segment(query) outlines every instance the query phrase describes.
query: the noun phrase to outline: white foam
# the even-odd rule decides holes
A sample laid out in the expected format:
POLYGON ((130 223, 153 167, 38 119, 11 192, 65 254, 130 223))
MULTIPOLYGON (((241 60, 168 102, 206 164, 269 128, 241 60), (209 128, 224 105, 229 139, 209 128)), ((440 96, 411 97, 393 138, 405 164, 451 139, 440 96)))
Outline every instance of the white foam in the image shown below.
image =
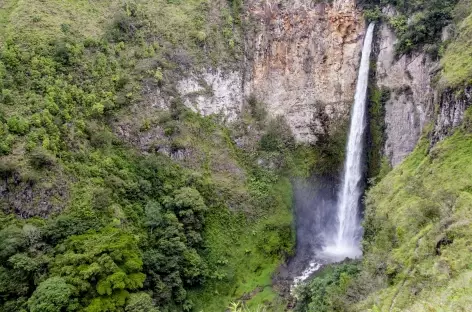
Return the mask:
POLYGON ((293 296, 294 294, 294 290, 300 285, 306 281, 311 275, 317 271, 322 267, 321 263, 316 261, 312 261, 307 268, 303 271, 301 275, 295 278, 291 288, 291 292, 293 296))
POLYGON ((330 263, 343 261, 347 258, 352 259, 357 259, 362 257, 362 250, 356 245, 349 245, 337 244, 335 245, 329 245, 324 248, 318 255, 320 258, 330 262, 330 263))

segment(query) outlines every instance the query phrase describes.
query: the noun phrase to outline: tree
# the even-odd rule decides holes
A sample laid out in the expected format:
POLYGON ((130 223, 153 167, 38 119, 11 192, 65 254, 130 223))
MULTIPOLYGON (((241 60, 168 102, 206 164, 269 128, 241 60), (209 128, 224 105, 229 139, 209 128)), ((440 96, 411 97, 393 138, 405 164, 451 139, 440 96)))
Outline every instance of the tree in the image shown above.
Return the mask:
POLYGON ((69 237, 58 249, 64 253, 57 256, 51 268, 52 274, 61 276, 69 283, 76 287, 82 298, 82 305, 87 306, 86 311, 115 311, 124 305, 129 293, 142 287, 145 277, 141 270, 143 264, 136 240, 133 235, 116 228, 106 228, 99 232, 91 232, 86 234, 69 237))
POLYGON ((202 229, 204 224, 204 214, 208 209, 201 194, 196 189, 188 187, 184 187, 174 191, 174 198, 167 198, 164 202, 166 208, 173 210, 179 220, 184 226, 186 237, 190 246, 197 246, 201 243, 202 239, 199 233, 202 229))
POLYGON ((26 245, 26 240, 23 232, 18 226, 12 225, 5 228, 0 231, 0 261, 3 263, 11 256, 17 253, 20 249, 26 245))
MULTIPOLYGON (((189 246, 184 231, 184 227, 179 221, 175 214, 171 212, 167 212, 162 217, 162 222, 149 238, 149 247, 146 251, 143 256, 145 271, 147 275, 147 283, 153 291, 153 298, 158 301, 159 305, 164 305, 172 301, 182 303, 186 298, 186 292, 183 285, 190 285, 201 284, 207 274, 207 268, 206 264, 195 249, 189 246)), ((182 200, 180 207, 188 207, 182 200)), ((178 205, 174 201, 172 205, 178 205)))
POLYGON ((28 306, 31 312, 59 312, 67 310, 72 311, 78 307, 76 299, 71 299, 76 289, 72 285, 68 284, 64 278, 60 277, 51 277, 40 284, 28 301, 28 306))
POLYGON ((157 202, 155 201, 151 201, 149 202, 148 202, 145 208, 146 221, 145 224, 150 228, 151 232, 162 223, 161 205, 157 202))
POLYGON ((154 305, 152 301, 152 299, 147 293, 142 292, 138 293, 131 294, 127 302, 127 304, 125 310, 127 312, 159 312, 159 311, 154 305))

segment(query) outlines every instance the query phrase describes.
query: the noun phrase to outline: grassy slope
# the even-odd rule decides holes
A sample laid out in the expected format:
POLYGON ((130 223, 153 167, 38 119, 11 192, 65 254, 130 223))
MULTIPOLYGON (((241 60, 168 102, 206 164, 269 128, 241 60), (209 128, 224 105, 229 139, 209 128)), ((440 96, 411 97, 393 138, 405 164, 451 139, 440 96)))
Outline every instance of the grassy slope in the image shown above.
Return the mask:
MULTIPOLYGON (((214 280, 208 282, 205 287, 191 292, 189 297, 195 304, 195 311, 220 311, 223 307, 227 307, 229 302, 244 299, 246 306, 250 308, 266 305, 273 311, 283 310, 283 303, 272 288, 272 274, 281 263, 282 257, 279 255, 289 253, 293 246, 294 234, 291 230, 292 222, 292 193, 290 181, 285 175, 254 166, 255 158, 262 157, 263 153, 256 151, 250 153, 235 148, 227 136, 227 130, 192 114, 193 116, 180 131, 176 138, 180 143, 193 150, 196 155, 207 155, 202 162, 193 160, 187 165, 196 168, 204 174, 210 176, 222 198, 226 200, 227 206, 214 210, 207 216, 204 237, 207 248, 206 258, 214 265, 214 280), (246 178, 241 178, 241 170, 246 178), (201 131, 210 128, 209 132, 201 131)), ((307 156, 303 146, 286 155, 288 161, 303 162, 307 156)), ((291 171, 298 170, 295 174, 305 175, 306 165, 297 163, 289 166, 291 171)), ((314 156, 308 153, 308 158, 314 156)))
MULTIPOLYGON (((357 306, 356 310, 391 311, 467 311, 472 310, 472 262, 469 256, 471 249, 472 181, 470 177, 472 173, 472 137, 468 128, 469 120, 467 116, 463 128, 459 130, 451 137, 440 143, 428 152, 429 140, 422 139, 416 149, 400 166, 396 168, 368 193, 366 200, 365 235, 364 245, 366 253, 363 263, 364 270, 357 282, 373 281, 368 292, 375 292, 357 306), (384 287, 380 292, 375 290, 384 287)), ((442 69, 439 86, 457 88, 469 84, 472 76, 470 57, 471 51, 472 25, 470 0, 461 0, 457 5, 454 11, 456 34, 448 43, 441 60, 442 69)))
POLYGON ((191 296, 191 300, 197 301, 197 311, 218 311, 230 301, 248 294, 246 307, 256 307, 262 304, 270 304, 272 311, 283 311, 283 304, 277 299, 278 295, 273 291, 271 278, 272 274, 281 262, 279 256, 267 254, 264 250, 269 245, 279 244, 283 239, 277 234, 272 233, 267 229, 283 228, 284 224, 290 226, 292 217, 290 210, 291 203, 290 182, 282 179, 275 187, 273 196, 284 203, 276 211, 272 211, 272 216, 268 215, 261 220, 247 221, 243 215, 234 216, 226 211, 220 211, 209 218, 205 235, 208 243, 211 247, 209 257, 217 262, 221 263, 218 273, 226 274, 229 278, 221 282, 210 282, 206 288, 195 292, 191 296))
POLYGON ((447 86, 456 87, 462 84, 470 84, 472 75, 472 2, 469 0, 463 0, 456 6, 455 13, 457 38, 454 39, 447 47, 441 61, 443 68, 441 82, 447 86))
POLYGON ((396 168, 368 193, 365 227, 367 232, 365 245, 367 249, 363 267, 373 276, 381 274, 389 287, 375 293, 357 307, 361 311, 374 307, 374 311, 385 311, 390 309, 402 311, 469 311, 472 307, 472 261, 469 255, 472 242, 472 192, 472 160, 472 137, 470 133, 460 131, 439 144, 427 155, 426 150, 429 142, 423 141, 415 151, 403 164, 396 168))

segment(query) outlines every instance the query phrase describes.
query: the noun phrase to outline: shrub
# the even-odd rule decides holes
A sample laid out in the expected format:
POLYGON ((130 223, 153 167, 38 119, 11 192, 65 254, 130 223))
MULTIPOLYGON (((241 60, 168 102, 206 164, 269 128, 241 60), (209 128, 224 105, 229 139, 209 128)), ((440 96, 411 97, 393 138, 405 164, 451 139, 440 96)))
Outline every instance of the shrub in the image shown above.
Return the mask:
POLYGON ((142 132, 145 132, 149 130, 150 130, 151 126, 151 121, 149 119, 145 119, 142 124, 140 128, 141 133, 142 132))
POLYGON ((22 135, 26 134, 29 130, 30 125, 28 121, 24 118, 20 116, 14 116, 10 118, 7 121, 8 130, 13 133, 17 134, 22 135))
POLYGON ((32 166, 37 169, 40 169, 53 166, 56 162, 55 156, 45 149, 41 147, 38 147, 33 150, 29 155, 29 160, 32 166))
MULTIPOLYGON (((379 7, 390 5, 394 6, 399 14, 396 16, 388 18, 388 22, 395 31, 399 39, 396 48, 397 55, 408 53, 420 48, 425 44, 435 44, 439 39, 442 29, 452 21, 452 11, 458 0, 428 0, 408 1, 386 0, 365 0, 359 2, 364 8, 364 16, 369 21, 377 21, 384 17, 379 7)), ((431 51, 436 53, 437 49, 431 51)))
POLYGON ((166 122, 164 126, 164 134, 167 136, 171 136, 179 133, 179 125, 177 121, 172 120, 167 122, 166 122))
POLYGON ((360 265, 356 262, 347 263, 328 266, 322 269, 314 279, 296 289, 297 294, 299 299, 295 310, 300 312, 309 311, 325 312, 338 311, 346 311, 348 306, 353 304, 357 298, 351 298, 347 297, 346 293, 350 284, 354 282, 360 271, 360 265))
POLYGON ((250 115, 258 122, 264 122, 267 116, 267 111, 264 104, 263 103, 258 101, 255 95, 251 95, 247 101, 249 109, 250 115))
POLYGON ((1 95, 1 99, 4 104, 12 104, 13 102, 13 95, 11 90, 7 89, 3 89, 1 95))
POLYGON ((180 120, 183 116, 184 113, 188 110, 185 106, 180 98, 175 98, 171 100, 170 107, 171 118, 174 120, 180 120))
POLYGON ((2 137, 2 141, 0 141, 0 155, 6 155, 10 153, 12 149, 12 146, 14 142, 15 138, 13 135, 9 135, 3 138, 2 137))
POLYGON ((277 220, 277 223, 273 222, 269 222, 265 225, 258 243, 258 247, 268 256, 283 256, 291 255, 293 250, 293 244, 292 235, 294 234, 292 228, 291 220, 277 220), (285 223, 279 223, 280 221, 285 223))
POLYGON ((142 293, 139 293, 131 294, 127 302, 127 305, 125 309, 126 312, 159 312, 159 311, 154 305, 152 298, 146 293, 140 292, 142 293))
POLYGON ((464 130, 468 132, 468 133, 472 133, 472 109, 470 106, 464 113, 464 118, 462 126, 464 130))
POLYGON ((364 12, 364 16, 366 20, 370 23, 371 22, 375 22, 379 21, 382 17, 382 13, 379 7, 377 6, 376 5, 374 9, 366 9, 364 12))
POLYGON ((406 16, 396 19, 393 23, 395 30, 399 31, 399 41, 396 46, 397 54, 402 54, 410 52, 425 44, 435 44, 441 35, 442 29, 452 21, 452 11, 457 0, 434 0, 432 1, 424 1, 421 11, 413 14, 418 9, 413 6, 408 6, 403 11, 406 16), (406 25, 405 20, 407 19, 406 15, 412 17, 411 22, 406 25))
POLYGON ((268 124, 266 129, 266 133, 261 137, 260 144, 261 149, 265 151, 281 151, 285 149, 293 149, 295 146, 295 140, 292 133, 291 129, 283 117, 284 116, 277 116, 277 118, 270 120, 268 124))
POLYGON ((58 312, 66 310, 68 308, 74 309, 77 304, 77 299, 73 300, 71 298, 76 289, 67 283, 65 279, 61 277, 51 277, 40 284, 32 296, 28 301, 28 306, 31 312, 58 312))
POLYGON ((16 171, 17 164, 10 160, 8 160, 4 158, 0 158, 0 177, 5 178, 10 176, 14 174, 16 171))

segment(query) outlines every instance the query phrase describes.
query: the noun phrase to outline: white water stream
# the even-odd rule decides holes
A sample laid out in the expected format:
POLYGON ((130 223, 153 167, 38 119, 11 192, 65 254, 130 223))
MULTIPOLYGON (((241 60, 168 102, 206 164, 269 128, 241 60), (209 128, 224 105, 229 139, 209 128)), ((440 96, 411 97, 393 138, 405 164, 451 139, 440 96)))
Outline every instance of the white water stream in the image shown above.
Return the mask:
POLYGON ((367 109, 366 104, 368 83, 369 79, 370 59, 373 37, 374 26, 373 22, 368 28, 365 37, 358 77, 354 106, 353 105, 351 120, 342 184, 338 197, 338 205, 337 216, 338 222, 337 235, 324 250, 325 253, 330 254, 341 259, 346 257, 353 258, 361 257, 362 253, 360 247, 360 237, 361 229, 359 217, 359 202, 364 190, 362 186, 363 172, 363 162, 362 158, 364 147, 364 137, 367 120, 366 115, 367 109))
POLYGON ((317 253, 316 257, 299 277, 295 278, 294 286, 302 282, 321 267, 324 264, 342 261, 346 258, 358 258, 362 256, 362 252, 360 248, 360 241, 362 231, 359 218, 359 203, 364 190, 362 185, 363 175, 363 163, 364 137, 367 121, 366 115, 367 109, 366 104, 370 65, 370 58, 372 46, 374 27, 374 23, 371 23, 366 32, 359 71, 354 104, 352 110, 351 121, 342 181, 342 186, 338 194, 337 205, 337 218, 338 224, 334 233, 320 233, 320 236, 324 237, 325 248, 317 253))

